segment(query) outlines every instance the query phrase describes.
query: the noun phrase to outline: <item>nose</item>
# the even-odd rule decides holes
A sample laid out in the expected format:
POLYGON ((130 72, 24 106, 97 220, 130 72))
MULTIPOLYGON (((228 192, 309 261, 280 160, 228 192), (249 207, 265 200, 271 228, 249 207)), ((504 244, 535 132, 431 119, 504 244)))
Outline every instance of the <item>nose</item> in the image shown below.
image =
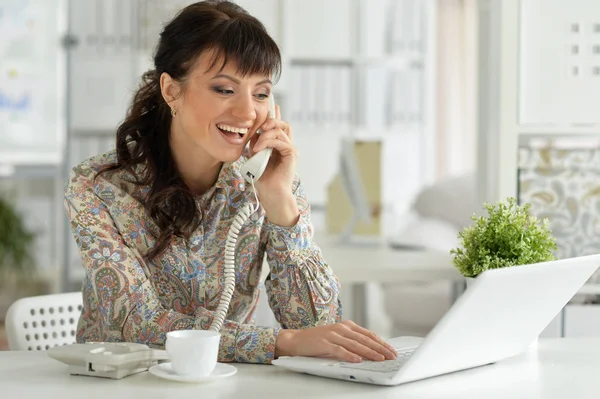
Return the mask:
POLYGON ((231 112, 233 116, 243 121, 254 120, 257 116, 252 97, 252 95, 241 95, 235 102, 231 112))

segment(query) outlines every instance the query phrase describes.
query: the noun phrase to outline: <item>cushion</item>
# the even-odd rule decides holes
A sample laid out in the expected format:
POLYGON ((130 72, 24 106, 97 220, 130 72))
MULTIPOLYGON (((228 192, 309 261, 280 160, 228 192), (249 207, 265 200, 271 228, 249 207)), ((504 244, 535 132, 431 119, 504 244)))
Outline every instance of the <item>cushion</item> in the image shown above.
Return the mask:
POLYGON ((434 184, 423 189, 417 196, 413 204, 413 209, 421 216, 425 218, 438 220, 448 222, 460 230, 472 223, 471 217, 474 213, 479 211, 481 207, 476 204, 475 177, 473 174, 442 179, 434 184))

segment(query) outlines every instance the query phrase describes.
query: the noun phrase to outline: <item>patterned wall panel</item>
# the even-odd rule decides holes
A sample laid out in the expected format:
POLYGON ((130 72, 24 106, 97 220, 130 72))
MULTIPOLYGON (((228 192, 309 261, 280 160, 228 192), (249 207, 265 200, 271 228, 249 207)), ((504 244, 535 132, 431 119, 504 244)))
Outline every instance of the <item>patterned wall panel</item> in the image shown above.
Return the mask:
MULTIPOLYGON (((538 217, 548 218, 557 241, 558 247, 556 254, 558 258, 565 258, 600 253, 600 149, 596 148, 571 149, 551 148, 521 148, 519 152, 519 203, 532 203, 531 213, 538 217)), ((600 281, 600 273, 592 280, 600 281)))

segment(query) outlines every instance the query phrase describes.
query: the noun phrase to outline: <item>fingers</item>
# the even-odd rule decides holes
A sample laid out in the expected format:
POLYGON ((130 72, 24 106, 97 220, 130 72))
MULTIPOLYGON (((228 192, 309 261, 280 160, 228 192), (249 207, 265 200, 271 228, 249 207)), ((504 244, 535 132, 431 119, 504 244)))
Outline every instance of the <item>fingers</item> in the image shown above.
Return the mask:
POLYGON ((345 331, 343 330, 338 333, 340 337, 336 343, 342 346, 348 350, 364 358, 375 361, 391 360, 396 358, 395 353, 391 351, 377 341, 366 335, 354 331, 350 329, 346 329, 345 331))
POLYGON ((391 360, 396 358, 396 352, 393 347, 380 338, 374 333, 364 328, 357 325, 351 321, 345 321, 338 324, 336 330, 336 334, 341 338, 338 338, 336 344, 341 345, 348 350, 367 359, 375 361, 391 360))
POLYGON ((391 360, 396 358, 396 352, 392 347, 372 332, 349 321, 345 321, 340 323, 306 329, 299 332, 295 335, 296 341, 293 346, 296 348, 296 355, 308 356, 329 357, 337 358, 342 361, 353 362, 359 362, 365 359, 373 361, 378 361, 391 360))
POLYGON ((267 139, 259 141, 254 147, 253 150, 256 153, 266 148, 272 148, 278 152, 282 157, 296 156, 296 150, 294 146, 279 139, 267 139))
POLYGON ((362 357, 348 350, 340 345, 332 345, 332 357, 342 361, 350 362, 354 363, 358 363, 362 361, 362 357))
POLYGON ((279 129, 287 136, 291 139, 292 137, 292 132, 291 128, 289 124, 281 120, 277 119, 268 119, 260 128, 263 132, 267 132, 267 131, 275 129, 279 129))
POLYGON ((290 143, 292 142, 290 138, 279 128, 275 128, 267 131, 265 131, 259 135, 257 135, 257 141, 259 141, 267 139, 279 139, 286 142, 290 143))
POLYGON ((395 356, 397 353, 395 349, 391 345, 371 331, 367 330, 366 328, 362 327, 351 321, 346 321, 342 323, 346 324, 354 331, 368 337, 372 340, 378 343, 379 345, 384 347, 395 356))
POLYGON ((275 129, 264 132, 259 136, 255 144, 252 145, 252 149, 254 152, 258 152, 265 148, 270 147, 275 149, 279 151, 279 152, 284 151, 286 154, 282 153, 282 155, 286 155, 289 151, 290 152, 296 151, 290 139, 284 132, 279 129, 275 129))
POLYGON ((357 340, 352 337, 344 336, 340 335, 335 343, 340 346, 352 353, 361 357, 362 358, 374 361, 382 361, 386 359, 385 356, 372 349, 368 346, 363 344, 357 340))
POLYGON ((358 345, 360 345, 360 349, 365 353, 370 354, 367 356, 363 356, 372 360, 390 360, 395 359, 396 355, 395 352, 387 348, 386 346, 379 342, 366 335, 351 330, 346 336, 346 338, 350 339, 358 345))

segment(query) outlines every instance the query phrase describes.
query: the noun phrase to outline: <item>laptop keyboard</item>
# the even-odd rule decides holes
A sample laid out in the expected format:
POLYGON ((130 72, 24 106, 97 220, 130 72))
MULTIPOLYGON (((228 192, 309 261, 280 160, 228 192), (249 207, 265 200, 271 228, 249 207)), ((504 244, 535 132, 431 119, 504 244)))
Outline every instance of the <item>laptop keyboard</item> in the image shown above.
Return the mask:
POLYGON ((360 363, 340 362, 331 365, 334 367, 338 367, 364 370, 387 373, 388 372, 393 372, 399 370, 408 360, 413 353, 415 349, 407 351, 397 353, 396 359, 391 360, 377 361, 364 360, 360 363))

